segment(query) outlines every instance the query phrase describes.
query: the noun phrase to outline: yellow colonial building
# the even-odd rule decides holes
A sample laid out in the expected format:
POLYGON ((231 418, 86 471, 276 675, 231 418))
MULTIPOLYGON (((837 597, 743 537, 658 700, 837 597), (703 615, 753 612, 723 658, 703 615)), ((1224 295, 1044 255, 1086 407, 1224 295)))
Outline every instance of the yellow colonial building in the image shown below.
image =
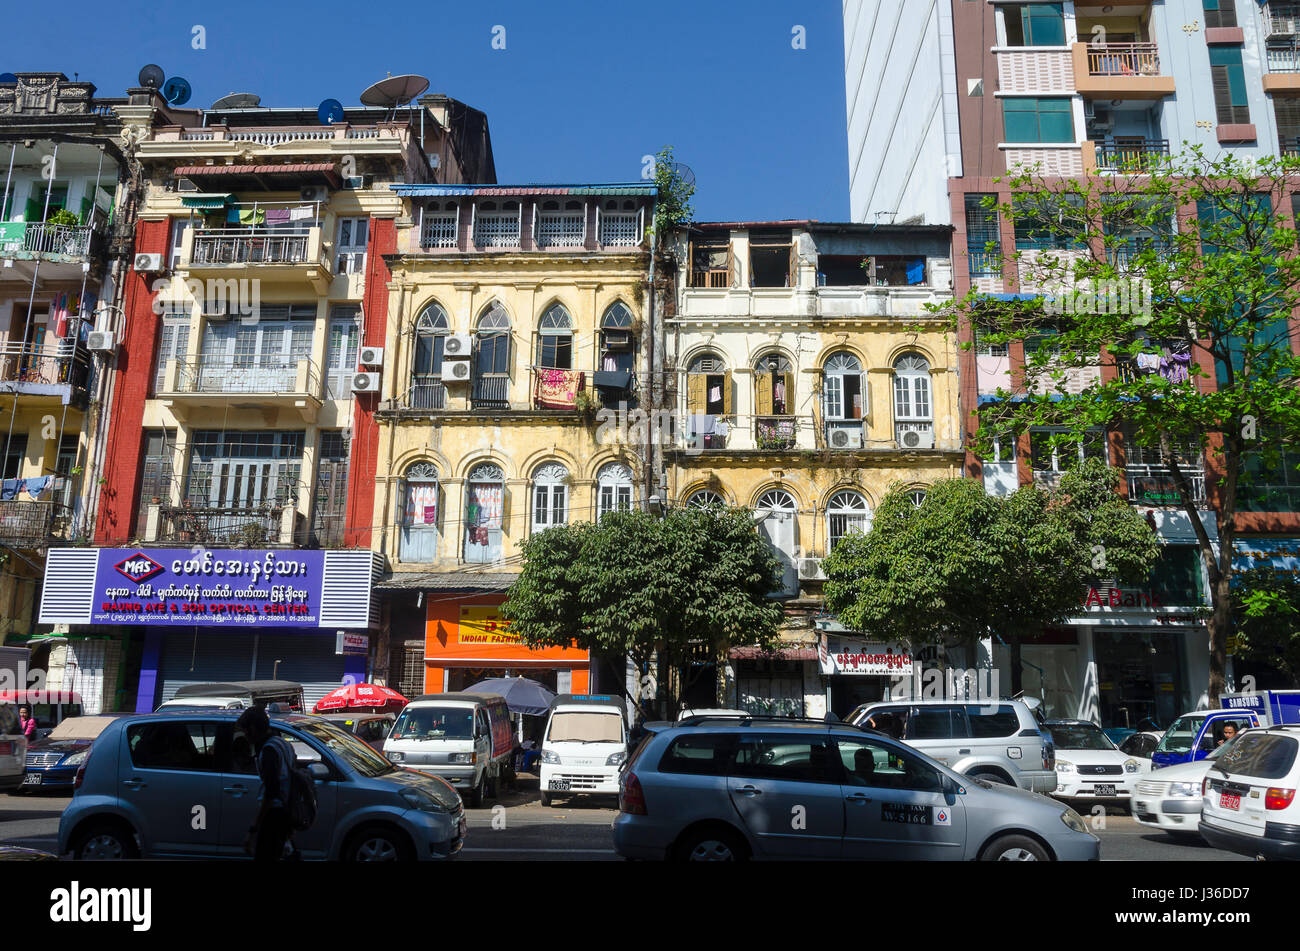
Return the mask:
POLYGON ((888 678, 845 674, 818 653, 863 650, 823 609, 821 560, 844 536, 869 528, 874 510, 891 485, 901 484, 921 498, 932 481, 962 475, 957 350, 946 323, 926 308, 951 297, 950 228, 842 225, 800 221, 699 223, 676 233, 677 285, 675 311, 664 320, 667 358, 675 380, 678 435, 666 459, 667 496, 677 505, 725 504, 750 508, 785 568, 781 593, 787 610, 786 650, 774 658, 738 648, 719 679, 727 706, 821 717, 830 706, 842 715, 862 700, 877 699, 888 678))
POLYGON ((636 407, 646 392, 648 247, 645 228, 652 212, 653 184, 602 186, 394 186, 407 205, 392 256, 380 399, 375 415, 377 459, 371 546, 385 555, 392 575, 377 586, 388 605, 393 682, 412 683, 421 669, 425 691, 458 690, 486 677, 521 671, 560 691, 592 688, 593 660, 581 651, 530 653, 499 631, 495 611, 519 569, 521 544, 535 531, 642 505, 652 490, 648 448, 634 433, 599 424, 600 408, 636 407))

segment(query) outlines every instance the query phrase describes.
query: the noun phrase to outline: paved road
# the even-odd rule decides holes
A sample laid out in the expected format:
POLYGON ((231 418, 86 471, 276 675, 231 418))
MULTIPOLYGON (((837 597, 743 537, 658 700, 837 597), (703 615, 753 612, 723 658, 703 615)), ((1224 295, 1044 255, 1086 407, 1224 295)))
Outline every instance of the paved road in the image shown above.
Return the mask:
MULTIPOLYGON (((497 802, 490 800, 484 808, 467 810, 470 831, 461 859, 466 861, 533 860, 618 861, 612 847, 610 827, 617 810, 612 799, 560 801, 553 807, 541 807, 534 779, 497 802)), ((1102 861, 1251 861, 1246 857, 1212 849, 1199 839, 1178 839, 1140 825, 1125 813, 1115 809, 1105 816, 1104 828, 1095 827, 1100 818, 1085 815, 1102 841, 1102 861)), ((56 846, 59 816, 71 797, 43 794, 18 796, 0 796, 0 842, 52 851, 56 846)))

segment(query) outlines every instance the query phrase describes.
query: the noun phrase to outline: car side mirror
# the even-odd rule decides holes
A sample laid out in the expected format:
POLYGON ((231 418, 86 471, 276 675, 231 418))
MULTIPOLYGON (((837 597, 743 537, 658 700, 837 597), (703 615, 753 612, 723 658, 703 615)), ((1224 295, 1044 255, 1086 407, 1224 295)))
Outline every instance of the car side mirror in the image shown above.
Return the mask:
POLYGON ((331 775, 330 769, 325 763, 318 761, 313 761, 306 768, 314 780, 318 783, 328 781, 331 775))
POLYGON ((964 794, 964 788, 955 780, 945 774, 940 774, 943 795, 955 795, 964 794))

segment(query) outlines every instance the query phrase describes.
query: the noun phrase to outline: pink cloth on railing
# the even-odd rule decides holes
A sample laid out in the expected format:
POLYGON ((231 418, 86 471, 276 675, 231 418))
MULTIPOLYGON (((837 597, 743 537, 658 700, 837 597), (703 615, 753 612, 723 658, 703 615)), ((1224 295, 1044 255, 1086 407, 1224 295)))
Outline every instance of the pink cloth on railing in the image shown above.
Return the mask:
POLYGON ((584 388, 585 374, 581 371, 558 369, 539 369, 537 373, 536 386, 536 401, 539 406, 562 409, 576 407, 576 394, 584 388))

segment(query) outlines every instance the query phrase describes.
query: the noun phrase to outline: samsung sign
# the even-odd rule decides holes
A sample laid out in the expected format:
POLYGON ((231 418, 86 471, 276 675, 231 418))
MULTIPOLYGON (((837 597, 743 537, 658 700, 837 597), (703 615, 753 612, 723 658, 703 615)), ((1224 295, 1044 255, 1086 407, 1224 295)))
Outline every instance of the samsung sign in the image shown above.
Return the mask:
POLYGON ((266 626, 286 628, 366 628, 372 620, 371 589, 379 558, 371 551, 215 550, 163 549, 52 549, 48 555, 39 619, 42 624, 135 624, 159 626, 266 626))

